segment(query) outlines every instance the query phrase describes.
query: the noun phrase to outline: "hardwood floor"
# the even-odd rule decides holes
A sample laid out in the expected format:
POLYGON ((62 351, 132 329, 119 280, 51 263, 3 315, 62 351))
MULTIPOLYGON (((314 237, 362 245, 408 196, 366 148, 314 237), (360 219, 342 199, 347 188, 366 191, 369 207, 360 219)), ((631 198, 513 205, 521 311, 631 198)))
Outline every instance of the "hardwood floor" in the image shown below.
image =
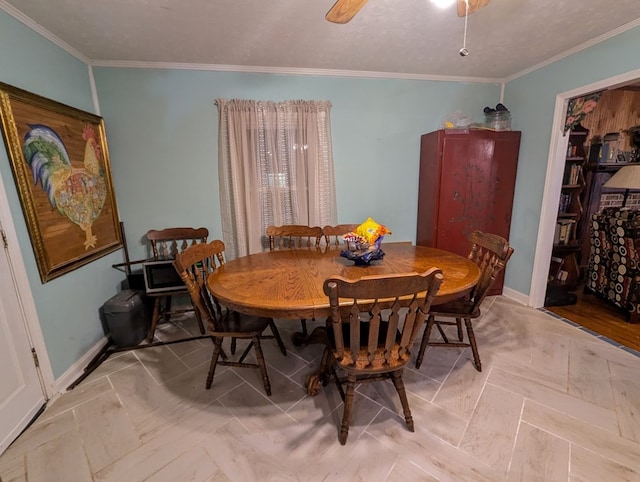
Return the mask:
POLYGON ((593 294, 584 294, 581 288, 574 293, 578 296, 578 302, 574 305, 547 307, 548 311, 557 314, 607 338, 634 350, 640 351, 640 324, 632 324, 627 322, 623 313, 613 305, 593 294))

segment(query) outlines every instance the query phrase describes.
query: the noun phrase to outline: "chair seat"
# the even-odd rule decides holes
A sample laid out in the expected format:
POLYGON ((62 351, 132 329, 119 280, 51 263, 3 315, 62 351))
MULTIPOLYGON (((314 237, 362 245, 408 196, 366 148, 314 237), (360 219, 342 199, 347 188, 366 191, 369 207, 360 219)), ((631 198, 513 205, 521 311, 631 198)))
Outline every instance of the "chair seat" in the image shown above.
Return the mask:
MULTIPOLYGON (((408 363, 410 358, 410 353, 406 349, 400 356, 399 343, 401 335, 397 330, 396 335, 396 340, 389 354, 388 360, 385 354, 385 350, 383 345, 379 345, 373 355, 372 359, 368 358, 367 345, 369 334, 369 326, 367 322, 360 325, 360 344, 354 361, 353 352, 349 346, 345 346, 344 355, 341 360, 336 350, 332 351, 338 365, 348 371, 351 369, 358 370, 367 369, 367 371, 383 373, 382 372, 397 370, 408 363)), ((381 322, 379 331, 380 335, 378 339, 385 340, 388 329, 388 322, 381 322)), ((350 326, 347 322, 342 324, 344 342, 350 340, 350 326)), ((331 346, 335 346, 335 340, 333 330, 327 330, 331 346)))
POLYGON ((479 317, 481 313, 479 308, 474 308, 474 304, 466 298, 461 298, 439 305, 433 306, 428 315, 438 316, 459 317, 474 319, 479 317))
POLYGON ((247 315, 234 311, 228 311, 220 321, 220 331, 225 333, 225 336, 230 336, 232 334, 237 337, 251 337, 260 335, 271 323, 271 319, 269 318, 247 315))
POLYGON ((149 292, 145 293, 145 296, 156 298, 157 297, 164 297, 177 295, 184 294, 188 294, 188 290, 185 285, 185 287, 183 288, 179 288, 173 289, 169 291, 153 292, 149 292))

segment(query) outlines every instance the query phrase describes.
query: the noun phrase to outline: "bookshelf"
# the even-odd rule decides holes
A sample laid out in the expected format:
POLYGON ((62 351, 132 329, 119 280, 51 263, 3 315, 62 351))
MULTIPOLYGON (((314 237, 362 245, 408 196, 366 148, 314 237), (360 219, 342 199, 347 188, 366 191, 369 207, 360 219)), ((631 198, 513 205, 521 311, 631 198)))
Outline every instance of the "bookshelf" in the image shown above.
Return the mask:
POLYGON ((581 279, 581 272, 580 265, 582 232, 585 228, 585 202, 588 195, 585 179, 585 172, 587 157, 585 146, 589 131, 578 124, 569 134, 569 140, 565 160, 565 166, 554 235, 552 258, 549 273, 548 284, 556 286, 561 285, 571 289, 576 288, 581 279))

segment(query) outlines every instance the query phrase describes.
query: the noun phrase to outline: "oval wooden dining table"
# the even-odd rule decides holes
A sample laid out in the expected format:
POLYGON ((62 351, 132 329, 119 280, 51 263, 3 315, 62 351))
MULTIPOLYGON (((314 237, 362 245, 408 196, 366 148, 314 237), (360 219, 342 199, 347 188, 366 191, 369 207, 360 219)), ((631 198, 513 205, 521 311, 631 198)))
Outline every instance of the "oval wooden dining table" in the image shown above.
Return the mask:
POLYGON ((246 314, 276 318, 299 319, 322 318, 330 316, 329 300, 322 290, 325 279, 335 275, 354 280, 369 275, 385 275, 412 272, 421 273, 433 267, 441 268, 444 280, 432 304, 440 304, 464 295, 470 291, 478 281, 480 273, 476 264, 465 257, 439 249, 411 245, 410 243, 388 243, 381 246, 386 256, 368 265, 359 267, 352 261, 340 256, 340 248, 310 249, 297 249, 263 252, 242 257, 229 261, 210 275, 207 282, 211 294, 226 307, 246 314))
MULTIPOLYGON (((207 282, 210 293, 228 308, 251 315, 291 319, 328 318, 330 314, 329 300, 322 290, 325 279, 335 275, 354 280, 369 275, 386 275, 411 272, 422 273, 433 267, 441 268, 444 280, 432 304, 443 303, 464 295, 470 291, 479 280, 480 270, 474 262, 462 256, 439 249, 415 246, 408 243, 390 243, 383 245, 384 257, 365 266, 355 265, 353 261, 340 256, 340 249, 331 247, 263 252, 231 260, 209 275, 207 282)), ((306 390, 309 395, 317 395, 329 378, 327 359, 323 356, 318 368, 307 377, 306 390)), ((292 337, 294 344, 311 343, 327 343, 325 327, 317 327, 305 338, 301 333, 294 333, 292 337)))

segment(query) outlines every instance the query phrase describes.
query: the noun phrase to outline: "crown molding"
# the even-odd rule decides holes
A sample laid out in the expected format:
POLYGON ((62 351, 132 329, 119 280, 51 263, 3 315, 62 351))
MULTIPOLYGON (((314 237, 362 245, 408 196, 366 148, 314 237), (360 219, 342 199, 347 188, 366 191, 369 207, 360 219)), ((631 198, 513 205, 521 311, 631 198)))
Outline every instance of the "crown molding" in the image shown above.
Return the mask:
POLYGON ((638 19, 621 26, 613 30, 592 39, 562 53, 552 57, 542 62, 528 68, 513 75, 509 76, 504 79, 504 82, 510 82, 551 64, 557 61, 570 56, 616 36, 627 31, 640 26, 640 19, 638 19))
POLYGON ((90 59, 40 25, 8 3, 4 0, 0 0, 0 9, 4 11, 11 16, 39 34, 43 37, 67 52, 74 57, 88 65, 90 64, 90 59))
POLYGON ((238 65, 207 64, 187 63, 159 62, 124 61, 93 60, 90 64, 94 67, 153 69, 188 70, 220 71, 242 73, 259 73, 283 75, 346 77, 381 79, 410 80, 479 83, 501 83, 503 79, 495 78, 488 78, 453 76, 384 72, 339 70, 331 69, 318 69, 283 67, 252 66, 238 65))

